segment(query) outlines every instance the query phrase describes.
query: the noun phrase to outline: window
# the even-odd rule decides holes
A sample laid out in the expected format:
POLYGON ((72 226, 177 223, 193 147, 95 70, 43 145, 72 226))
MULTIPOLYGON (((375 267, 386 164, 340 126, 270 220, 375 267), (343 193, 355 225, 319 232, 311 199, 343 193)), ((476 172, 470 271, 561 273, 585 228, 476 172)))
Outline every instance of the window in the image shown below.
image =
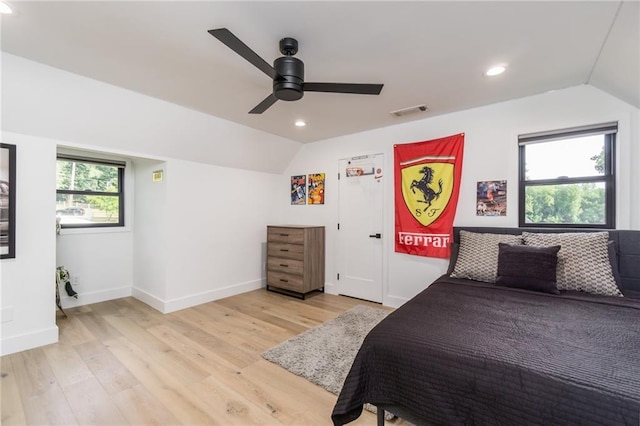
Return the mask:
POLYGON ((611 228, 615 228, 615 186, 614 153, 617 122, 597 125, 519 136, 519 222, 519 226, 611 228))
POLYGON ((56 215, 60 219, 62 228, 112 227, 119 226, 124 226, 124 162, 59 155, 57 159, 57 178, 56 215))

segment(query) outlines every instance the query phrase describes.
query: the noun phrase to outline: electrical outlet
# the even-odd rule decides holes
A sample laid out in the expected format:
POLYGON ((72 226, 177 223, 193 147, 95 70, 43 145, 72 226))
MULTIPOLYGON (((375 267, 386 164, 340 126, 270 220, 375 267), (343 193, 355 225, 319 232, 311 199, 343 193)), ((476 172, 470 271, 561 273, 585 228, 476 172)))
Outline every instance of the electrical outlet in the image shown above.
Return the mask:
POLYGON ((72 285, 73 287, 77 287, 80 286, 81 280, 79 275, 73 275, 72 278, 72 285))

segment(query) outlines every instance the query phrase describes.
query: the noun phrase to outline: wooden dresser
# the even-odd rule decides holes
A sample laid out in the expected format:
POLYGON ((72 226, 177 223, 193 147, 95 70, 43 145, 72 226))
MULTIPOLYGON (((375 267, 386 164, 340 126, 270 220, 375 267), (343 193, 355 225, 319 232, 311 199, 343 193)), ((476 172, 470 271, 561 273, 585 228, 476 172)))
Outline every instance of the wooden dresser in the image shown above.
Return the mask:
POLYGON ((314 290, 320 289, 324 292, 325 274, 325 228, 321 226, 310 226, 280 225, 267 227, 267 290, 273 290, 296 296, 304 299, 305 295, 314 290))

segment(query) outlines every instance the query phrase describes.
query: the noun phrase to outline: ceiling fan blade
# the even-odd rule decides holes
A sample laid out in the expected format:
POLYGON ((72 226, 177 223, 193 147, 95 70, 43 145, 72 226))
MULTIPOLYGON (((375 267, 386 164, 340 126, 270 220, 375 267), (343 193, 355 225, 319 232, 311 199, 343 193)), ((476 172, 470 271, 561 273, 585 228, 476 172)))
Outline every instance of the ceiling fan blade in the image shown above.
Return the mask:
POLYGON ((256 67, 262 71, 274 80, 283 80, 284 78, 268 63, 258 55, 226 28, 208 30, 209 33, 256 67))
POLYGON ((306 92, 320 92, 343 93, 358 94, 379 95, 384 85, 382 84, 361 84, 339 83, 309 83, 305 82, 302 89, 306 92))
POLYGON ((265 98, 262 102, 252 109, 249 113, 252 114, 261 114, 274 104, 278 99, 276 98, 274 94, 270 94, 269 96, 265 98))

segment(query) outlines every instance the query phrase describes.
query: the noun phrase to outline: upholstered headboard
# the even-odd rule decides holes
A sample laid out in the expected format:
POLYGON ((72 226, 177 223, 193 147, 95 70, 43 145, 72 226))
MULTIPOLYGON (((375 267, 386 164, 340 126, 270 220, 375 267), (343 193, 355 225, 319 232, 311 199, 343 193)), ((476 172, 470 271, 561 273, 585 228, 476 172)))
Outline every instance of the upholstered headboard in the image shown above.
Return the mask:
MULTIPOLYGON (((607 230, 609 233, 609 240, 614 241, 618 257, 618 268, 620 273, 622 290, 625 295, 636 298, 640 298, 640 231, 634 230, 607 230)), ((537 228, 511 228, 489 227, 454 227, 454 242, 459 243, 459 231, 464 230, 474 232, 512 234, 516 235, 526 231, 527 232, 558 233, 563 232, 602 232, 602 229, 587 229, 575 228, 559 229, 537 228)))

